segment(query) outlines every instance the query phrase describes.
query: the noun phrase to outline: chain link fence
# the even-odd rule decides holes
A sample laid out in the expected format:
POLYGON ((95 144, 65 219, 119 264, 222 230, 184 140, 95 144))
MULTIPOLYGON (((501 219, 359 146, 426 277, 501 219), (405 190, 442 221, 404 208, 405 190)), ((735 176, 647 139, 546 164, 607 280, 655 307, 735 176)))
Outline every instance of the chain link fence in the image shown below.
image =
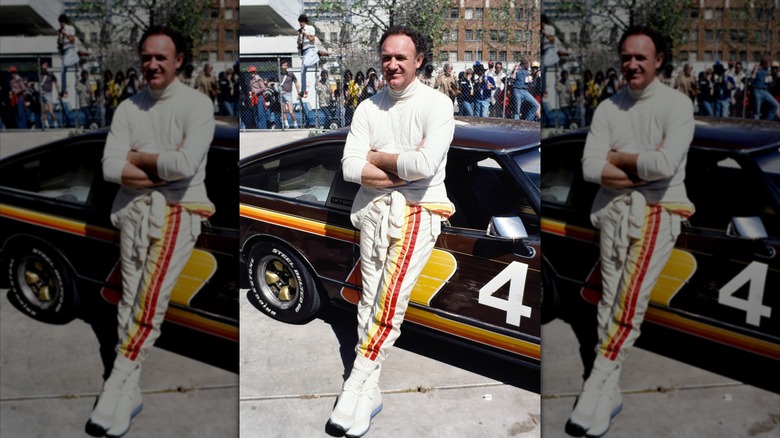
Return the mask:
POLYGON ((345 107, 341 76, 342 70, 341 58, 331 57, 319 67, 308 67, 306 73, 306 89, 304 94, 301 68, 288 67, 288 71, 295 76, 295 83, 282 74, 282 64, 294 65, 290 57, 272 55, 270 56, 244 56, 240 57, 239 96, 238 104, 239 112, 239 126, 242 131, 277 129, 334 129, 345 125, 344 115, 345 107))

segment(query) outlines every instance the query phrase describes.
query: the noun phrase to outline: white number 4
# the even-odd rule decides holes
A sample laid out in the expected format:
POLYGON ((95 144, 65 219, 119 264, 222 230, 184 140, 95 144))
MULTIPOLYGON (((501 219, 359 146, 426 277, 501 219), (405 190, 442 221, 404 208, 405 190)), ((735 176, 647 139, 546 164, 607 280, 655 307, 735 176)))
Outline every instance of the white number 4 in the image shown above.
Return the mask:
POLYGON ((525 282, 527 274, 528 265, 519 262, 513 261, 494 278, 479 290, 478 302, 484 305, 506 311, 507 313, 506 323, 511 325, 520 326, 521 317, 530 317, 532 308, 522 304, 523 299, 525 282), (509 281, 509 294, 507 299, 502 299, 491 295, 497 291, 509 281))
POLYGON ((735 277, 722 287, 719 291, 718 303, 747 312, 746 323, 759 327, 761 316, 769 318, 771 314, 771 308, 762 304, 766 278, 768 271, 768 265, 758 262, 753 261, 735 277), (747 299, 735 297, 734 293, 742 287, 745 283, 750 283, 747 299))

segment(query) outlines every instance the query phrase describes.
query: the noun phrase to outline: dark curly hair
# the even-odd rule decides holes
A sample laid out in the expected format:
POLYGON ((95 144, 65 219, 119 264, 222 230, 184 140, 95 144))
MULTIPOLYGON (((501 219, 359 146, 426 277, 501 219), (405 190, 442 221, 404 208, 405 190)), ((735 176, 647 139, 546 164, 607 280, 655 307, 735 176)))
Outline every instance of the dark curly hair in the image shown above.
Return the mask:
POLYGON ((186 53, 187 48, 187 44, 182 34, 170 27, 155 25, 146 30, 142 36, 138 45, 138 52, 141 53, 145 40, 149 37, 155 35, 164 35, 169 37, 174 43, 177 55, 179 54, 186 53))
POLYGON ((380 52, 385 41, 389 36, 396 35, 406 35, 411 39, 415 46, 416 54, 418 55, 423 54, 423 61, 420 68, 424 68, 427 63, 426 55, 428 51, 428 41, 425 35, 414 29, 404 26, 393 26, 385 31, 379 42, 379 48, 380 52))

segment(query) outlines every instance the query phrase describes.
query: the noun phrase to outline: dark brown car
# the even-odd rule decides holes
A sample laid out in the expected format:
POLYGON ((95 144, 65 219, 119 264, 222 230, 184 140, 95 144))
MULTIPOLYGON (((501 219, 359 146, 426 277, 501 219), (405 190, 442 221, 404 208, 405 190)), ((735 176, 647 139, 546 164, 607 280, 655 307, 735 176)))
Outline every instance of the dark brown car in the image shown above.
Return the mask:
MULTIPOLYGON (((458 122, 448 156, 446 186, 457 211, 444 226, 432 256, 413 291, 405 320, 459 342, 538 367, 540 358, 540 221, 539 126, 533 123, 458 122)), ((257 307, 275 319, 296 324, 311 319, 326 301, 343 304, 357 303, 361 284, 356 266, 359 259, 359 232, 350 223, 349 212, 359 185, 343 181, 341 160, 347 133, 346 129, 294 142, 244 158, 240 163, 240 225, 241 257, 249 276, 250 294, 257 307)))

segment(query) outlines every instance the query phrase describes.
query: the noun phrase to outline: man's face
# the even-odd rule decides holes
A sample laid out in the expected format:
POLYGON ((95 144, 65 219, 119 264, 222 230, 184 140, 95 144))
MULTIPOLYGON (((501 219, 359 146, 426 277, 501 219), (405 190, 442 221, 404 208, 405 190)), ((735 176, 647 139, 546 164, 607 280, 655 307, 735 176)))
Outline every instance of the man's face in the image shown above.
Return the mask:
POLYGON ((501 63, 497 63, 495 66, 495 69, 496 73, 500 73, 502 69, 502 65, 501 63))
POLYGON ((176 71, 181 65, 183 61, 183 54, 177 54, 175 46, 171 38, 165 35, 150 35, 144 42, 141 51, 142 72, 150 88, 154 90, 161 90, 168 86, 176 77, 176 71))
POLYGON ((735 64, 735 72, 739 73, 742 69, 743 68, 742 64, 738 62, 738 63, 735 64))
POLYGON ((417 55, 415 46, 411 38, 405 35, 391 35, 385 39, 381 49, 381 54, 382 70, 385 80, 390 87, 395 90, 402 90, 414 80, 416 75, 416 71, 422 64, 423 58, 422 54, 417 55))
POLYGON ((631 35, 625 41, 621 49, 621 66, 624 77, 627 83, 630 88, 637 91, 642 90, 650 84, 655 77, 656 71, 662 65, 663 55, 657 54, 655 46, 650 37, 643 35, 631 35))
POLYGON ((44 62, 44 63, 41 64, 41 70, 45 72, 48 68, 48 64, 44 62))
POLYGON ((281 65, 281 70, 282 72, 286 72, 288 67, 288 63, 286 62, 282 62, 281 65))

